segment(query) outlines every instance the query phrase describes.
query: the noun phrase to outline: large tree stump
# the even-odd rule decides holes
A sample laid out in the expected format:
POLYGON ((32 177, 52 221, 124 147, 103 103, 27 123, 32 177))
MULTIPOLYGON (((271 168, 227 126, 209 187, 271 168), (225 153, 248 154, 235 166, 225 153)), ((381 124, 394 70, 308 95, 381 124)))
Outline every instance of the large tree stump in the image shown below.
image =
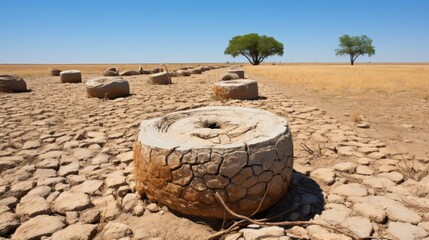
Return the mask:
POLYGON ((14 75, 0 75, 0 92, 23 92, 27 91, 27 86, 25 81, 21 77, 14 75))
POLYGON ((259 97, 258 92, 258 83, 254 80, 241 79, 239 80, 223 81, 215 83, 215 85, 213 89, 215 97, 219 99, 232 99, 247 100, 256 99, 259 97))
POLYGON ((172 113, 163 117, 142 121, 134 147, 134 173, 137 193, 146 195, 151 201, 160 203, 176 211, 189 215, 212 218, 232 218, 224 210, 223 206, 215 198, 215 193, 219 193, 228 206, 235 212, 246 215, 262 211, 274 205, 285 193, 290 183, 293 165, 293 150, 291 133, 286 120, 269 112, 257 109, 234 107, 205 107, 197 109, 172 113))
POLYGON ((63 71, 60 73, 60 77, 61 83, 78 83, 82 82, 82 79, 81 72, 77 70, 66 70, 68 71, 63 71))
POLYGON ((86 88, 88 95, 92 97, 113 99, 120 97, 128 96, 130 93, 130 87, 128 81, 120 77, 100 77, 89 80, 84 84, 86 84, 86 88))

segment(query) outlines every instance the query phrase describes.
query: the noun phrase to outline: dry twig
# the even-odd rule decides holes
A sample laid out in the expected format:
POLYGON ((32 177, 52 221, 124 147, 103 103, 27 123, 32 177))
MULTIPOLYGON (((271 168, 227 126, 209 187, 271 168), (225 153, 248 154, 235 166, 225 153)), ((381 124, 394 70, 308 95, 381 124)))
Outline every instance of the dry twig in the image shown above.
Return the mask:
POLYGON ((241 219, 241 221, 235 223, 228 229, 217 233, 209 237, 209 239, 215 239, 235 229, 241 225, 250 223, 255 224, 262 226, 302 226, 317 225, 329 230, 343 234, 355 240, 373 239, 372 237, 368 237, 362 238, 357 237, 352 233, 341 227, 335 226, 335 227, 320 223, 313 222, 309 221, 293 221, 271 222, 267 222, 265 219, 259 220, 252 219, 246 216, 236 213, 229 208, 225 203, 221 196, 217 192, 215 195, 216 198, 230 215, 238 219, 241 219))

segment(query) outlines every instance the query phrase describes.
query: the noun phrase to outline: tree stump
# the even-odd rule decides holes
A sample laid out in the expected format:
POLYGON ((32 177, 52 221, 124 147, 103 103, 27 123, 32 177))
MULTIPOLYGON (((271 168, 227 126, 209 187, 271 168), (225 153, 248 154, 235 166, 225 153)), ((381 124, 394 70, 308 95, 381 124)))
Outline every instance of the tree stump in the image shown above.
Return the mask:
POLYGON ((171 80, 169 74, 166 72, 160 72, 162 73, 158 73, 150 75, 150 79, 151 83, 156 84, 164 85, 171 84, 171 80))
POLYGON ((176 71, 177 75, 180 76, 190 76, 191 74, 192 73, 188 70, 180 70, 176 71))
POLYGON ((201 70, 203 69, 197 68, 189 70, 191 71, 191 74, 202 74, 203 71, 201 70))
POLYGON ((228 99, 249 100, 256 99, 259 97, 258 92, 258 85, 255 80, 239 79, 241 80, 236 80, 217 82, 213 88, 215 97, 219 99, 228 99))
POLYGON ((216 201, 215 194, 219 193, 228 206, 237 213, 247 215, 267 209, 280 200, 288 188, 291 178, 293 166, 293 147, 291 133, 286 120, 267 111, 256 109, 226 106, 221 107, 207 107, 168 114, 163 117, 143 121, 140 126, 138 135, 134 145, 134 173, 137 193, 146 195, 151 201, 160 203, 176 211, 189 215, 211 218, 231 218, 220 203, 216 201))
POLYGON ((130 93, 130 87, 128 81, 120 77, 99 77, 101 78, 96 78, 89 80, 84 84, 86 84, 86 88, 88 95, 92 97, 113 99, 120 97, 128 96, 130 93))
POLYGON ((61 70, 57 69, 51 69, 50 73, 51 71, 51 76, 60 76, 61 70))
POLYGON ((82 82, 82 79, 81 72, 77 70, 70 70, 66 71, 62 71, 60 74, 60 79, 62 83, 78 83, 82 82))
POLYGON ((123 76, 128 76, 139 75, 141 74, 137 71, 133 70, 127 70, 122 72, 118 75, 123 76))
POLYGON ((232 69, 228 70, 228 73, 234 73, 238 75, 240 79, 241 77, 241 79, 245 78, 244 74, 244 70, 242 69, 232 69))
POLYGON ((28 91, 27 88, 26 82, 21 77, 14 75, 0 75, 0 92, 23 92, 28 91))
POLYGON ((221 78, 221 82, 222 81, 232 80, 239 79, 239 76, 237 74, 233 73, 226 73, 228 74, 224 74, 221 78))

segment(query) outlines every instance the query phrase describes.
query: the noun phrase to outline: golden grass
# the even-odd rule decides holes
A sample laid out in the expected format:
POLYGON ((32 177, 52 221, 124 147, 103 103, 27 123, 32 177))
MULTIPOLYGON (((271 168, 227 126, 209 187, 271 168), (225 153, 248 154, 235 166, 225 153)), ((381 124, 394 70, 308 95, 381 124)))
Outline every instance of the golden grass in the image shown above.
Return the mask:
MULTIPOLYGON (((13 74, 18 75, 22 77, 45 76, 50 76, 51 69, 70 70, 80 70, 84 74, 101 74, 106 68, 111 67, 119 67, 119 71, 130 70, 138 70, 141 65, 145 70, 147 70, 163 66, 160 64, 0 64, 0 74, 13 74)), ((166 64, 169 70, 172 70, 180 67, 187 66, 212 65, 218 65, 220 64, 198 63, 200 64, 192 63, 186 63, 182 64, 166 64)))
POLYGON ((275 80, 292 85, 302 87, 313 90, 343 90, 347 89, 354 90, 372 90, 390 92, 412 91, 422 93, 424 97, 429 95, 429 64, 378 64, 356 65, 352 66, 348 65, 332 64, 286 64, 282 65, 266 65, 254 66, 248 65, 244 66, 246 72, 256 77, 265 77, 271 80, 275 80))

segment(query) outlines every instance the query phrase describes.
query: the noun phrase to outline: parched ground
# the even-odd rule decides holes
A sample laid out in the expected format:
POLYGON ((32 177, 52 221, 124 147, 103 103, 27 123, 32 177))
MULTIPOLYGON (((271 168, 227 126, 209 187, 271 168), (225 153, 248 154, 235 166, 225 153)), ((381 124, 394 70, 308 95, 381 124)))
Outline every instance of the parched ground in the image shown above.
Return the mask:
MULTIPOLYGON (((363 237, 367 236, 396 239, 422 239, 429 235, 429 176, 416 180, 412 170, 421 171, 429 161, 423 150, 421 155, 413 160, 408 151, 397 147, 382 135, 371 134, 373 122, 370 117, 370 129, 357 129, 355 122, 342 118, 346 114, 353 115, 351 110, 332 118, 320 104, 297 91, 286 90, 287 85, 272 82, 268 77, 259 77, 260 94, 264 99, 249 101, 217 101, 212 96, 212 86, 227 69, 218 69, 187 77, 173 78, 173 85, 152 85, 147 82, 148 75, 125 77, 130 81, 132 96, 114 100, 103 100, 86 97, 84 84, 61 84, 58 77, 26 77, 31 92, 14 94, 0 93, 0 237, 16 239, 37 239, 43 236, 49 236, 53 239, 77 239, 86 237, 100 239, 195 239, 205 239, 218 230, 216 224, 190 219, 171 213, 167 208, 150 203, 133 195, 132 148, 139 123, 145 119, 160 116, 169 112, 205 106, 226 105, 251 107, 265 109, 287 118, 294 137, 295 163, 294 188, 300 189, 300 179, 304 174, 316 181, 322 190, 325 202, 323 211, 312 218, 321 223, 329 225, 355 236, 363 237), (403 167, 404 162, 408 163, 408 168, 403 167)), ((292 237, 307 239, 348 239, 345 235, 318 226, 300 227, 285 230, 281 228, 259 229, 252 225, 229 239, 255 239, 260 236, 288 239, 292 237)), ((312 203, 308 202, 306 207, 294 209, 293 220, 305 219, 314 211, 312 203)), ((298 192, 295 202, 302 203, 312 197, 311 193, 298 192)), ((84 81, 98 75, 92 74, 83 74, 84 81)), ((427 102, 422 101, 421 111, 427 111, 427 102)), ((423 139, 422 147, 428 140, 423 139)))

